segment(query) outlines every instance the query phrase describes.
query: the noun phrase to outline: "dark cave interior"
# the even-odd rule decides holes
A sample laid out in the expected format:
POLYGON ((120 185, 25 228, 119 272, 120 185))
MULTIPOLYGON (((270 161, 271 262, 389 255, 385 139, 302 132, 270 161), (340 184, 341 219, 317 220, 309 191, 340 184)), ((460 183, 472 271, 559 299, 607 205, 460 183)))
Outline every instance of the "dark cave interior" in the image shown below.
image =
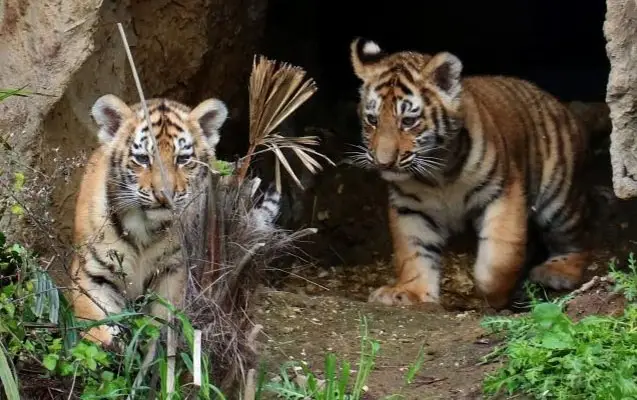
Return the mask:
POLYGON ((524 0, 504 1, 404 2, 398 5, 357 0, 342 1, 334 0, 270 0, 264 47, 264 54, 302 66, 316 79, 320 94, 317 98, 329 103, 339 100, 356 98, 358 83, 349 65, 349 43, 356 35, 373 39, 387 51, 414 50, 431 53, 444 50, 454 53, 463 61, 465 74, 500 74, 518 76, 532 81, 565 101, 603 101, 609 69, 603 33, 603 24, 606 8, 604 0, 524 0))
MULTIPOLYGON (((321 151, 337 162, 352 148, 348 145, 360 142, 360 130, 354 106, 357 100, 359 83, 350 66, 349 47, 352 39, 359 36, 374 40, 387 52, 410 50, 432 53, 440 51, 451 51, 463 61, 465 75, 490 74, 510 75, 528 79, 564 101, 604 102, 610 65, 606 53, 603 29, 606 7, 604 0, 528 0, 473 2, 404 2, 398 5, 357 0, 342 1, 332 0, 269 0, 266 30, 260 52, 269 57, 301 66, 316 80, 319 91, 292 116, 292 131, 301 136, 304 125, 325 128, 334 134, 321 138, 321 151)), ((338 171, 317 175, 304 196, 305 217, 295 216, 293 220, 315 221, 314 210, 329 209, 332 217, 318 224, 320 234, 314 239, 320 249, 310 253, 320 256, 325 265, 357 265, 374 262, 377 252, 382 259, 390 253, 384 222, 384 195, 382 183, 371 175, 340 168, 338 171), (345 184, 350 195, 334 194, 345 184)), ((606 171, 610 165, 606 157, 600 170, 606 171)))

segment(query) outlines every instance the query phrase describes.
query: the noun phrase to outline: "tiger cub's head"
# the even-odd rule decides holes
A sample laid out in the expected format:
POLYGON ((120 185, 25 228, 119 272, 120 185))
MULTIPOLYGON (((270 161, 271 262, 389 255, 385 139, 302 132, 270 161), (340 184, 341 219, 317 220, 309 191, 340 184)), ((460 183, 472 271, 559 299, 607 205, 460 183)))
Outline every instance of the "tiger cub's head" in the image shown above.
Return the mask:
POLYGON ((445 167, 446 149, 462 126, 461 80, 462 62, 455 56, 446 52, 430 55, 407 51, 387 54, 373 41, 357 38, 351 44, 351 60, 355 74, 362 82, 358 112, 362 127, 362 137, 365 151, 357 157, 358 164, 379 169, 383 177, 390 180, 403 180, 415 175, 425 178, 436 177, 445 167))
POLYGON ((205 100, 192 110, 183 104, 166 99, 151 99, 146 102, 152 126, 150 130, 141 103, 130 106, 114 95, 109 94, 101 97, 93 105, 91 114, 99 128, 98 135, 99 141, 109 160, 107 190, 110 205, 117 211, 141 208, 150 219, 167 219, 171 212, 171 203, 176 211, 181 211, 187 204, 195 183, 199 182, 205 175, 208 163, 215 155, 215 148, 221 138, 219 130, 227 118, 228 112, 226 105, 218 99, 205 100), (155 141, 151 139, 150 134, 154 135, 155 141), (163 190, 165 181, 167 190, 163 190))

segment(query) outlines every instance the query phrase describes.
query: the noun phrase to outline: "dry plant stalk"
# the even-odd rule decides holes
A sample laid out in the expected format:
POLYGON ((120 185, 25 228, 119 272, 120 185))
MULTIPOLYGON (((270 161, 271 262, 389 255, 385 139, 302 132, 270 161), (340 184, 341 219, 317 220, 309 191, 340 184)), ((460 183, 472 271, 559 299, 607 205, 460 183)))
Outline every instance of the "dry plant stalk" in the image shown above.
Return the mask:
POLYGON ((275 129, 317 91, 317 87, 313 79, 304 80, 306 73, 302 68, 285 63, 278 63, 263 56, 255 56, 249 86, 250 129, 249 140, 249 148, 246 156, 241 159, 242 163, 236 176, 240 183, 244 180, 252 158, 256 150, 260 145, 266 147, 276 155, 275 173, 277 190, 281 193, 280 163, 294 180, 297 185, 303 189, 302 184, 288 162, 281 149, 290 148, 302 162, 305 167, 313 174, 322 168, 313 156, 319 156, 334 165, 332 161, 322 154, 309 148, 318 144, 318 137, 313 136, 297 137, 284 137, 275 133, 275 129))
MULTIPOLYGON (((160 170, 162 185, 161 191, 168 202, 171 208, 173 208, 172 195, 172 191, 168 183, 165 167, 161 159, 153 130, 152 123, 141 84, 128 43, 127 38, 121 23, 117 23, 118 28, 131 69, 147 124, 148 124, 149 134, 154 150, 154 158, 157 160, 160 170)), ((173 317, 171 312, 169 317, 167 345, 168 350, 167 373, 167 390, 169 394, 174 393, 175 371, 175 359, 174 354, 177 347, 177 338, 171 326, 173 317)), ((155 358, 156 342, 153 342, 144 359, 144 362, 135 381, 141 381, 146 371, 155 358)))
POLYGON ((117 23, 118 27, 130 65, 133 76, 144 113, 150 134, 151 142, 153 143, 154 151, 154 157, 158 162, 159 167, 162 180, 162 192, 172 208, 173 206, 171 189, 167 183, 168 181, 165 168, 161 159, 155 137, 153 133, 152 123, 145 99, 141 84, 128 43, 127 38, 121 23, 117 23))
POLYGON ((260 183, 260 178, 246 179, 248 169, 258 147, 262 146, 275 154, 276 189, 281 192, 281 163, 298 185, 303 187, 284 155, 282 149, 291 149, 310 172, 315 173, 322 168, 314 156, 320 157, 335 165, 328 157, 308 147, 318 145, 318 137, 284 137, 274 132, 278 126, 317 91, 313 79, 305 79, 305 71, 286 63, 278 64, 261 56, 255 58, 249 86, 250 116, 249 149, 237 170, 230 176, 222 177, 211 172, 199 195, 191 204, 192 209, 181 222, 181 239, 189 274, 189 284, 184 298, 185 312, 195 328, 201 330, 202 350, 211 357, 214 368, 212 380, 223 389, 235 388, 242 383, 249 398, 252 389, 248 371, 255 368, 257 350, 255 344, 258 331, 249 317, 252 298, 263 274, 274 260, 292 254, 297 240, 317 231, 311 227, 293 233, 277 227, 272 223, 264 225, 258 212, 254 212, 258 199, 255 195, 260 183))

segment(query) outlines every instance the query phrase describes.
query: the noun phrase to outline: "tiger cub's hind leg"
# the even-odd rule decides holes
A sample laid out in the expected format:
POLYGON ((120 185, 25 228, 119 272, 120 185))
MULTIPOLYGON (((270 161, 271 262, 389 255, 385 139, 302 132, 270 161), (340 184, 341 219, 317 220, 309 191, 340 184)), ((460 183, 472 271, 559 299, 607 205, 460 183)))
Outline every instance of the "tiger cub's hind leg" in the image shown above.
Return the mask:
POLYGON ((549 251, 549 256, 548 260, 532 269, 530 273, 530 279, 554 290, 571 290, 577 287, 581 282, 584 270, 589 264, 591 260, 590 253, 584 244, 584 237, 585 221, 584 217, 585 205, 583 200, 568 202, 551 216, 546 211, 539 215, 538 221, 544 232, 543 238, 549 251))

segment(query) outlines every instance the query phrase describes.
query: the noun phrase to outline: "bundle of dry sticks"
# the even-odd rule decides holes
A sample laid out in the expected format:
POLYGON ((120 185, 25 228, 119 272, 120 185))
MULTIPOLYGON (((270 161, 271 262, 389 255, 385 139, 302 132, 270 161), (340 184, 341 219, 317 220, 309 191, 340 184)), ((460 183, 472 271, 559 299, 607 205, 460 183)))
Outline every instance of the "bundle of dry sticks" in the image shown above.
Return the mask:
POLYGON ((263 224, 258 214, 251 212, 259 201, 260 178, 246 178, 249 165, 254 154, 262 150, 271 151, 275 154, 276 190, 281 193, 281 164, 299 186, 300 182, 286 158, 285 153, 296 155, 307 169, 314 173, 322 168, 315 155, 331 163, 329 159, 310 147, 318 144, 318 137, 284 137, 276 133, 276 127, 315 93, 316 87, 313 80, 305 78, 305 70, 283 63, 277 63, 262 57, 255 58, 250 83, 250 140, 248 152, 235 169, 225 175, 212 171, 209 175, 204 195, 194 204, 195 212, 188 212, 189 218, 183 222, 182 244, 188 257, 187 263, 190 268, 189 284, 185 300, 185 312, 196 328, 202 330, 202 350, 209 354, 215 366, 213 380, 224 389, 241 383, 243 387, 249 370, 255 368, 256 354, 254 339, 259 327, 252 324, 249 318, 250 300, 269 265, 278 258, 292 253, 297 240, 316 231, 310 228, 295 232, 282 229, 273 224, 263 224))

